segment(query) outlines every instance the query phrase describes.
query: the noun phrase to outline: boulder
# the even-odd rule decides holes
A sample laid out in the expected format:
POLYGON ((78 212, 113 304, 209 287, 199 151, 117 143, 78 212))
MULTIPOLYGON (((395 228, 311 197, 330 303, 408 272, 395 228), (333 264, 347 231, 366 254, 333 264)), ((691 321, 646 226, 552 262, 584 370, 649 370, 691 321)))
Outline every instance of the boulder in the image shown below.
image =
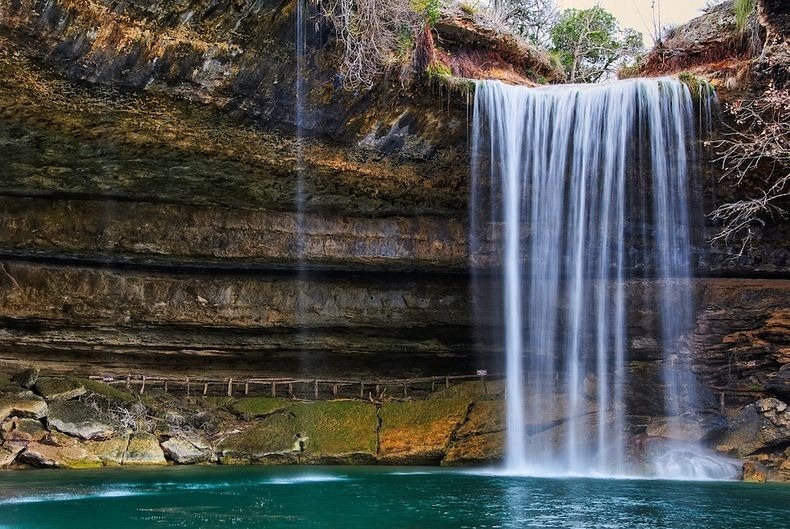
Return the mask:
POLYGON ((743 457, 790 443, 790 411, 785 403, 775 398, 765 398, 742 408, 730 425, 727 432, 721 440, 720 445, 724 447, 732 447, 739 457, 743 457))
POLYGON ((773 373, 768 376, 764 386, 765 390, 782 398, 790 398, 790 363, 781 366, 783 367, 777 372, 773 373))
POLYGON ((13 463, 20 452, 25 449, 26 444, 17 442, 4 442, 0 447, 0 467, 6 467, 13 463))
POLYGON ((768 469, 763 465, 757 462, 752 461, 748 461, 743 464, 743 481, 755 483, 763 483, 767 481, 768 477, 768 469))
POLYGON ((85 449, 99 458, 105 466, 119 465, 123 464, 125 455, 129 444, 129 436, 121 436, 104 440, 94 441, 86 441, 84 444, 85 449))
POLYGON ((5 394, 0 397, 0 420, 3 420, 12 414, 18 417, 24 417, 40 419, 48 415, 48 407, 45 401, 31 392, 27 392, 21 395, 5 394))
POLYGON ((57 401, 52 403, 49 408, 48 422, 49 426, 63 433, 86 440, 98 440, 107 439, 115 435, 116 431, 121 430, 121 425, 110 419, 100 412, 79 401, 57 401))
POLYGON ((132 435, 129 441, 123 460, 123 465, 166 465, 167 461, 156 437, 150 433, 144 432, 137 432, 132 435))
POLYGON ((37 380, 39 373, 39 368, 29 368, 18 372, 11 378, 12 381, 22 387, 28 389, 32 389, 37 380))
POLYGON ((199 448, 188 440, 182 437, 172 437, 163 442, 161 446, 167 459, 179 464, 194 464, 208 461, 211 457, 211 451, 199 448))
POLYGON ((40 378, 35 382, 34 391, 48 401, 62 401, 74 399, 85 394, 87 389, 78 381, 68 378, 40 378))
POLYGON ((292 451, 295 435, 299 432, 294 415, 286 412, 272 415, 258 421, 244 430, 227 436, 218 446, 219 461, 223 464, 283 464, 294 463, 298 461, 298 454, 292 451))
POLYGON ((47 468, 66 468, 71 469, 90 468, 94 468, 102 466, 102 462, 100 458, 84 449, 82 446, 76 444, 69 446, 61 446, 36 442, 29 443, 25 450, 19 454, 18 459, 23 462, 36 467, 47 468))
POLYGON ((690 413, 675 417, 653 417, 646 426, 646 434, 651 437, 661 437, 683 441, 694 442, 703 441, 717 437, 727 431, 728 425, 726 419, 719 413, 690 413))
POLYGON ((2 439, 6 441, 26 443, 32 441, 40 441, 49 434, 40 421, 36 419, 14 417, 3 423, 0 429, 2 432, 2 439))

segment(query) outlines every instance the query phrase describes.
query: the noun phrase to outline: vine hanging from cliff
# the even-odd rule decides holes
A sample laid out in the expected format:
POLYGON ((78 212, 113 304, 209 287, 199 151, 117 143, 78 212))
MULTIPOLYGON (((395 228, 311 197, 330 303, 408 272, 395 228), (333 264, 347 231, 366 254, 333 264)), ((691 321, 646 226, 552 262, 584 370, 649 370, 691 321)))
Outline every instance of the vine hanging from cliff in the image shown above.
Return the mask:
POLYGON ((782 205, 790 198, 790 89, 779 90, 772 87, 755 98, 737 102, 729 106, 728 110, 735 120, 736 125, 717 142, 712 142, 718 153, 717 162, 721 164, 725 172, 723 178, 733 185, 741 187, 745 180, 750 179, 755 175, 766 175, 758 179, 756 189, 750 197, 721 205, 710 216, 723 223, 723 227, 712 241, 737 242, 740 247, 737 256, 743 255, 749 248, 756 234, 754 230, 765 225, 767 218, 784 217, 788 214, 782 205))

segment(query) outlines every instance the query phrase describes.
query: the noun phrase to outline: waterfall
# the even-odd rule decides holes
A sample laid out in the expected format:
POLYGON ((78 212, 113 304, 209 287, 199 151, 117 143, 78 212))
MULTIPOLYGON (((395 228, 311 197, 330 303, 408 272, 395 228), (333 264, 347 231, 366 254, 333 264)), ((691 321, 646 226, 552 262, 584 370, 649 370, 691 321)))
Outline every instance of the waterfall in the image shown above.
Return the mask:
POLYGON ((658 341, 664 356, 663 396, 658 388, 655 398, 665 402, 666 415, 677 416, 696 407, 693 376, 681 340, 694 323, 690 287, 690 242, 688 175, 695 132, 693 98, 687 86, 675 79, 637 79, 598 85, 570 85, 530 88, 483 80, 476 85, 472 145, 472 266, 499 265, 503 288, 494 295, 503 310, 503 344, 506 356, 506 467, 508 472, 542 474, 620 475, 634 471, 626 467, 628 347, 629 301, 627 287, 644 273, 657 284, 657 293, 647 301, 661 314, 658 341))

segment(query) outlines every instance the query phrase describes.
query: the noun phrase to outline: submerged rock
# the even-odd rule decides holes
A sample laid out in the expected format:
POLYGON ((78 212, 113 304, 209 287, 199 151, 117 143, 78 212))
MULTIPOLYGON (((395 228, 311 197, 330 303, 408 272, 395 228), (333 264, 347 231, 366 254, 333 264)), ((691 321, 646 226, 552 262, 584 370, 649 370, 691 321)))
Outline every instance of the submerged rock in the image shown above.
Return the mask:
POLYGON ((101 440, 111 438, 122 426, 113 421, 97 410, 79 401, 64 401, 62 402, 54 402, 50 405, 48 419, 49 426, 63 433, 86 440, 101 440))

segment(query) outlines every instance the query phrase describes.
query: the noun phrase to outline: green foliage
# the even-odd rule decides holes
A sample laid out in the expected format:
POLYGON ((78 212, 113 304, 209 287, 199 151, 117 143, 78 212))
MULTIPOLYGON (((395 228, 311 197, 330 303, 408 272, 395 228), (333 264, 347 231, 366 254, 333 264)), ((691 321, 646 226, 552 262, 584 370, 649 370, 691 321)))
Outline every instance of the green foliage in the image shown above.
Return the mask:
POLYGON ((548 47, 550 40, 549 30, 556 21, 558 11, 554 0, 498 0, 495 4, 496 16, 515 31, 530 42, 544 47, 548 47))
POLYGON ((376 435, 378 420, 375 406, 367 402, 347 401, 298 403, 289 408, 289 412, 294 413, 297 431, 308 437, 306 453, 311 454, 345 454, 358 452, 376 454, 376 435))
POLYGON ((756 6, 756 0, 734 0, 733 5, 735 13, 735 17, 736 27, 739 32, 743 32, 746 28, 748 20, 755 10, 756 6))
POLYGON ((441 4, 441 0, 411 0, 411 6, 414 11, 422 16, 427 23, 432 27, 438 22, 440 16, 441 4))
POLYGON ((642 34, 631 29, 621 30, 614 16, 598 6, 587 9, 568 9, 563 12, 551 30, 552 50, 559 58, 571 82, 596 82, 604 78, 629 58, 635 56, 638 51, 642 49, 642 34))
POLYGON ((452 71, 450 67, 443 63, 437 60, 430 62, 426 70, 427 76, 432 79, 438 79, 443 80, 452 77, 452 71))

